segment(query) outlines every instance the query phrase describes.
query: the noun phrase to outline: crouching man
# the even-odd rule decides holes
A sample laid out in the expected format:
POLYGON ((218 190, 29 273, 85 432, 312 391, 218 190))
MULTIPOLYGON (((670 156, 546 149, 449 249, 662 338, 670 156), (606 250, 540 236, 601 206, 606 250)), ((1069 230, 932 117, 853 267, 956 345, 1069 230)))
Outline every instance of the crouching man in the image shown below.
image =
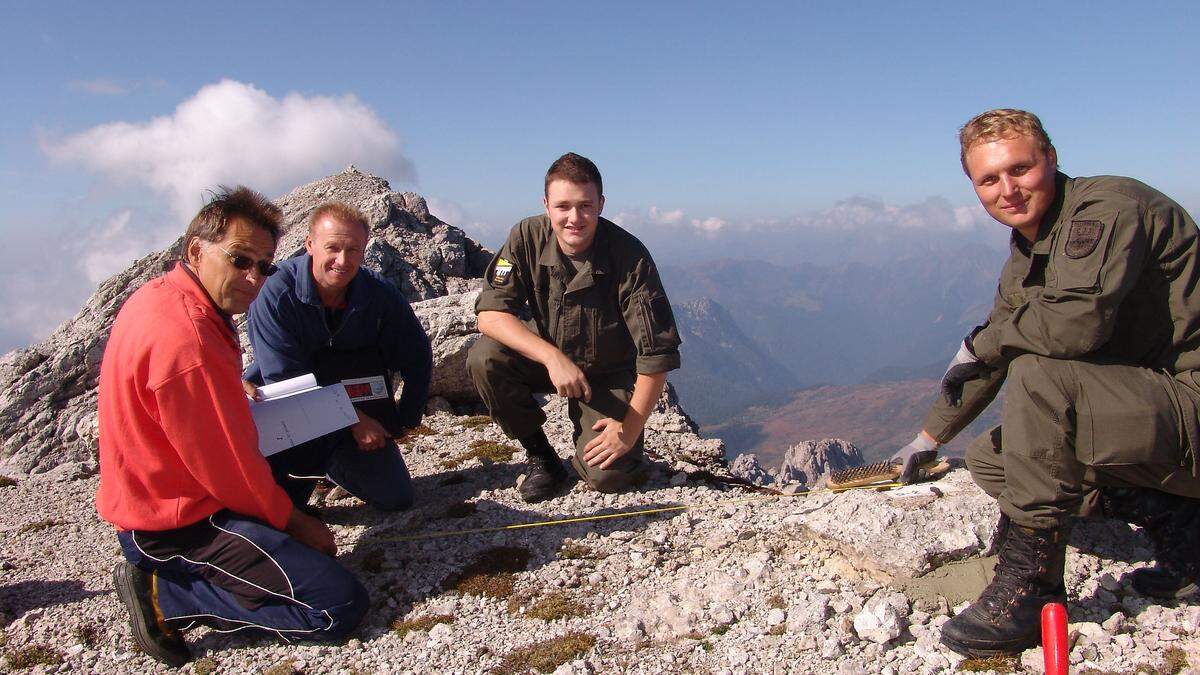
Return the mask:
POLYGON ((1176 202, 1136 180, 1113 176, 1069 177, 1057 171, 1057 153, 1036 115, 1004 108, 983 113, 965 124, 960 135, 962 165, 988 215, 1012 229, 1010 256, 1001 274, 994 306, 985 323, 966 337, 944 376, 941 395, 925 419, 924 430, 896 458, 911 471, 971 422, 1008 382, 1001 425, 980 436, 967 450, 967 464, 975 482, 1000 504, 1002 539, 994 579, 975 602, 942 627, 942 642, 959 653, 979 657, 1020 652, 1038 642, 1040 612, 1044 603, 1065 601, 1064 568, 1067 539, 1076 515, 1103 514, 1140 525, 1153 544, 1158 567, 1135 572, 1132 587, 1147 595, 1171 598, 1196 590, 1200 576, 1200 480, 1196 461, 1200 368, 1200 244, 1196 224, 1176 202))
POLYGON ((184 236, 182 258, 168 274, 148 282, 128 299, 116 317, 102 362, 99 389, 100 484, 96 499, 99 514, 118 528, 117 537, 127 560, 114 568, 115 590, 128 611, 135 641, 150 656, 176 667, 191 657, 178 631, 200 624, 222 631, 261 629, 285 639, 340 641, 360 622, 369 604, 364 587, 333 558, 337 551, 331 531, 320 521, 296 509, 258 450, 257 434, 240 377, 240 349, 232 317, 245 311, 275 268, 272 261, 279 232, 280 210, 259 194, 241 186, 234 190, 222 188, 191 222, 184 236))
POLYGON ((519 491, 523 499, 533 503, 556 495, 569 485, 563 464, 541 428, 546 418, 532 394, 555 393, 568 398, 576 448, 571 465, 593 489, 611 493, 627 489, 644 471, 643 428, 665 385, 667 371, 680 367, 679 338, 671 308, 650 254, 637 238, 600 216, 604 203, 601 174, 590 160, 570 152, 554 162, 545 176, 544 213, 519 222, 485 272, 484 289, 477 301, 478 328, 484 336, 469 350, 468 369, 494 420, 510 438, 518 439, 528 454, 529 469, 519 491), (533 318, 529 324, 517 318, 527 306, 533 318))

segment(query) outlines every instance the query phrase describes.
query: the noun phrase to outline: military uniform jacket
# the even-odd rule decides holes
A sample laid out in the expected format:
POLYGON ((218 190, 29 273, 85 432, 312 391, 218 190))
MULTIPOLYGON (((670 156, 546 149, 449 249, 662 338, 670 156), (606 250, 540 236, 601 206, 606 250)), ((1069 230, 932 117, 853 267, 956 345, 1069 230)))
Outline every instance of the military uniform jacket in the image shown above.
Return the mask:
POLYGON ((1014 231, 1010 243, 1010 256, 1001 273, 996 298, 986 323, 976 329, 972 342, 977 357, 996 370, 985 378, 967 383, 961 407, 953 407, 940 396, 926 418, 924 429, 940 442, 948 441, 981 412, 995 396, 1003 382, 1009 362, 1025 353, 1054 358, 1135 365, 1172 374, 1188 395, 1200 396, 1200 326, 1200 265, 1196 224, 1183 208, 1153 188, 1130 178, 1107 176, 1071 178, 1059 172, 1056 178, 1057 197, 1039 226, 1035 241, 1030 243, 1014 231))
POLYGON ((483 290, 476 302, 476 312, 501 311, 520 316, 528 304, 536 334, 553 344, 584 371, 598 374, 622 372, 649 374, 670 371, 680 367, 680 339, 669 302, 650 254, 638 239, 610 221, 600 217, 592 245, 572 277, 565 255, 561 252, 547 215, 525 218, 512 229, 508 239, 486 269, 483 290))

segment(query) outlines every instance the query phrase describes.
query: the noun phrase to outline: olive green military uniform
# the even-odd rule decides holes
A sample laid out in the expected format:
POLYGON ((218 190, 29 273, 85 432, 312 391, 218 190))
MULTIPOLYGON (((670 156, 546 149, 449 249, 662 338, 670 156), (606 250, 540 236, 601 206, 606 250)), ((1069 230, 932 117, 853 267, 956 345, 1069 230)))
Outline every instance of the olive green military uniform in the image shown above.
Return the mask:
MULTIPOLYGON (((639 240, 610 221, 599 219, 593 244, 581 259, 571 260, 562 253, 546 215, 524 219, 513 228, 508 239, 486 270, 484 288, 476 303, 476 312, 501 311, 520 316, 527 306, 532 318, 527 324, 533 332, 554 345, 583 370, 592 390, 591 400, 569 399, 569 409, 576 445, 574 467, 593 488, 607 492, 623 490, 643 466, 643 436, 639 437, 632 449, 604 471, 584 464, 583 447, 598 434, 591 427, 602 418, 624 419, 637 375, 660 373, 680 368, 679 337, 671 308, 651 256, 639 240)), ((546 420, 532 394, 554 392, 545 367, 484 336, 469 350, 468 369, 494 420, 510 438, 520 439, 535 433, 546 420)))
POLYGON ((1195 222, 1176 202, 1136 180, 1111 176, 1071 178, 1058 174, 1056 200, 1044 218, 1032 245, 1014 231, 993 310, 972 341, 977 357, 995 370, 984 378, 966 383, 960 408, 939 398, 925 419, 924 429, 940 442, 949 441, 993 400, 1003 383, 1008 382, 1001 424, 975 440, 967 451, 967 463, 975 481, 1000 503, 1001 510, 1020 526, 1052 528, 1072 514, 1088 512, 1097 486, 1145 487, 1200 498, 1196 450, 1200 445, 1197 416, 1200 401, 1200 243, 1195 222))

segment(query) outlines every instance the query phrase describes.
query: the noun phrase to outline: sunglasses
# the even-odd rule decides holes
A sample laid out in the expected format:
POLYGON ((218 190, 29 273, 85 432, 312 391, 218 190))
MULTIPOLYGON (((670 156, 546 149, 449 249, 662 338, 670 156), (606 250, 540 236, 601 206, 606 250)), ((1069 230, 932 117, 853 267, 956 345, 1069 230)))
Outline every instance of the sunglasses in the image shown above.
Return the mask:
POLYGON ((265 260, 255 260, 245 255, 231 252, 218 244, 213 243, 212 245, 221 250, 228 258, 230 262, 237 270, 246 271, 255 266, 262 277, 269 277, 280 269, 274 264, 265 260))

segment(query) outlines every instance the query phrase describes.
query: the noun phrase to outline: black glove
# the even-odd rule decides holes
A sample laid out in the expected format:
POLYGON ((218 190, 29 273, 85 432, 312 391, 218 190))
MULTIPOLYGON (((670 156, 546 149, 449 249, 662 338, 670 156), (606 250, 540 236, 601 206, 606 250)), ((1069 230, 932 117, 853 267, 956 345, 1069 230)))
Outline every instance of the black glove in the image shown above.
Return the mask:
POLYGON ((894 464, 903 464, 902 472, 897 482, 904 484, 910 484, 919 477, 918 472, 921 466, 934 460, 937 456, 937 443, 920 432, 915 439, 892 456, 889 461, 894 464))
POLYGON ((964 384, 968 381, 978 378, 993 370, 981 361, 974 353, 968 336, 963 342, 944 374, 940 387, 941 393, 948 403, 956 407, 960 405, 963 391, 964 384))

